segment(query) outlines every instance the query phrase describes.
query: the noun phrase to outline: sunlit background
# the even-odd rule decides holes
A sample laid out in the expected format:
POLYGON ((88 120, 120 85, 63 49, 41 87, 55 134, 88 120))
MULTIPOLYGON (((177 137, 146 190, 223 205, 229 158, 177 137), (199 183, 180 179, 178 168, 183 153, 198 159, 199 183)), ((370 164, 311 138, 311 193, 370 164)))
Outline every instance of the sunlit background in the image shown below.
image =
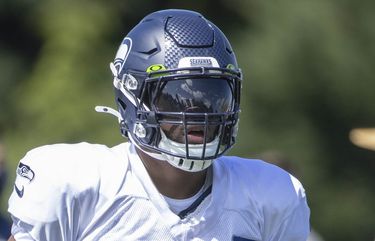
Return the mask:
MULTIPOLYGON (((223 30, 232 44, 244 74, 240 131, 237 146, 228 154, 249 157, 267 157, 278 158, 288 162, 289 170, 302 181, 307 192, 311 213, 312 228, 326 241, 359 240, 372 240, 375 236, 375 151, 358 148, 349 141, 349 132, 354 127, 375 127, 375 1, 365 0, 287 0, 279 1, 201 0, 197 1, 157 0, 92 0, 88 1, 0 0, 0 141, 3 145, 8 175, 5 189, 1 194, 1 213, 6 216, 7 200, 12 190, 17 162, 29 149, 42 145, 63 142, 71 143, 84 141, 105 144, 111 146, 123 141, 115 118, 94 112, 94 106, 103 104, 114 107, 114 98, 112 92, 112 78, 109 66, 123 37, 142 17, 153 11, 168 8, 184 8, 199 11, 223 30)), ((49 172, 59 172, 59 165, 49 172)))

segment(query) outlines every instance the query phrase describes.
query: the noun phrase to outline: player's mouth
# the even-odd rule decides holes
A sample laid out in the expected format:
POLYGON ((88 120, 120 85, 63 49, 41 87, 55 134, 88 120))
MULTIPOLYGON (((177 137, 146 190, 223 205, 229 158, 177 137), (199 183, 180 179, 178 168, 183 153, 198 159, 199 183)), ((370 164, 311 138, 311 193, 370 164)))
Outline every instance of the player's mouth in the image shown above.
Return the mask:
POLYGON ((190 144, 203 144, 204 142, 204 132, 203 130, 195 129, 190 129, 192 130, 188 130, 187 137, 189 145, 190 144))

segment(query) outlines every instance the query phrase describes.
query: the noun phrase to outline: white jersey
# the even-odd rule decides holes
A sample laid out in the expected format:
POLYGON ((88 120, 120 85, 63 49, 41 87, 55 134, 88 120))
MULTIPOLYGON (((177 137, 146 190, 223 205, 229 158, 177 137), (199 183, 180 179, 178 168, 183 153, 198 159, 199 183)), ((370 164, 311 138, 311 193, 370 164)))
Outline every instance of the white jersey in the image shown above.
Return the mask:
POLYGON ((257 160, 252 160, 235 157, 221 157, 213 162, 213 171, 212 190, 195 209, 182 218, 171 211, 162 195, 157 190, 132 145, 128 143, 121 144, 112 148, 85 143, 78 144, 60 144, 41 147, 28 152, 19 164, 14 190, 9 200, 9 209, 14 221, 12 232, 16 240, 87 241, 176 240, 208 240, 301 241, 307 239, 309 232, 309 212, 303 187, 298 180, 276 166, 257 160))

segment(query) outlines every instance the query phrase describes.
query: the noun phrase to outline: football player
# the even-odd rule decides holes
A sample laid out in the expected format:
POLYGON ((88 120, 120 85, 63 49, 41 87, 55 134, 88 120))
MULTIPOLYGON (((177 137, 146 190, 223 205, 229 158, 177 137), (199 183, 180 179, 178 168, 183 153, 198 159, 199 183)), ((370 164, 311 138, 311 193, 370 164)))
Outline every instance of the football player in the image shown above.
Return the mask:
POLYGON ((53 241, 90 240, 230 240, 297 241, 306 240, 309 233, 309 211, 304 190, 300 182, 288 173, 273 165, 261 161, 223 155, 234 145, 238 130, 242 76, 231 45, 220 29, 197 12, 171 9, 151 13, 130 31, 123 40, 111 65, 117 110, 106 107, 97 107, 97 111, 114 114, 119 120, 121 132, 129 141, 111 148, 101 145, 84 143, 74 144, 58 144, 40 147, 28 152, 19 164, 14 189, 9 201, 9 211, 13 219, 12 236, 9 240, 49 240, 53 241))

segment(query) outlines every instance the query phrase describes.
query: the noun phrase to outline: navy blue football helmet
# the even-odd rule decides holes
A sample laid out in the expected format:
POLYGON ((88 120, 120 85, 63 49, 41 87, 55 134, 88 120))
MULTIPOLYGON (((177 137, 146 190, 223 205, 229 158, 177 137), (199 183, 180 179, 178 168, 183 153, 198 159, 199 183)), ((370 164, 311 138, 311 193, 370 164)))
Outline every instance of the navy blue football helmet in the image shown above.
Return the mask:
POLYGON ((228 40, 218 27, 196 12, 184 10, 164 10, 149 14, 129 32, 120 45, 114 61, 111 65, 111 69, 114 75, 115 99, 117 104, 122 134, 143 151, 156 158, 166 160, 176 167, 186 171, 199 171, 208 167, 214 159, 222 155, 234 145, 237 132, 240 107, 241 73, 236 61, 235 55, 228 40))

